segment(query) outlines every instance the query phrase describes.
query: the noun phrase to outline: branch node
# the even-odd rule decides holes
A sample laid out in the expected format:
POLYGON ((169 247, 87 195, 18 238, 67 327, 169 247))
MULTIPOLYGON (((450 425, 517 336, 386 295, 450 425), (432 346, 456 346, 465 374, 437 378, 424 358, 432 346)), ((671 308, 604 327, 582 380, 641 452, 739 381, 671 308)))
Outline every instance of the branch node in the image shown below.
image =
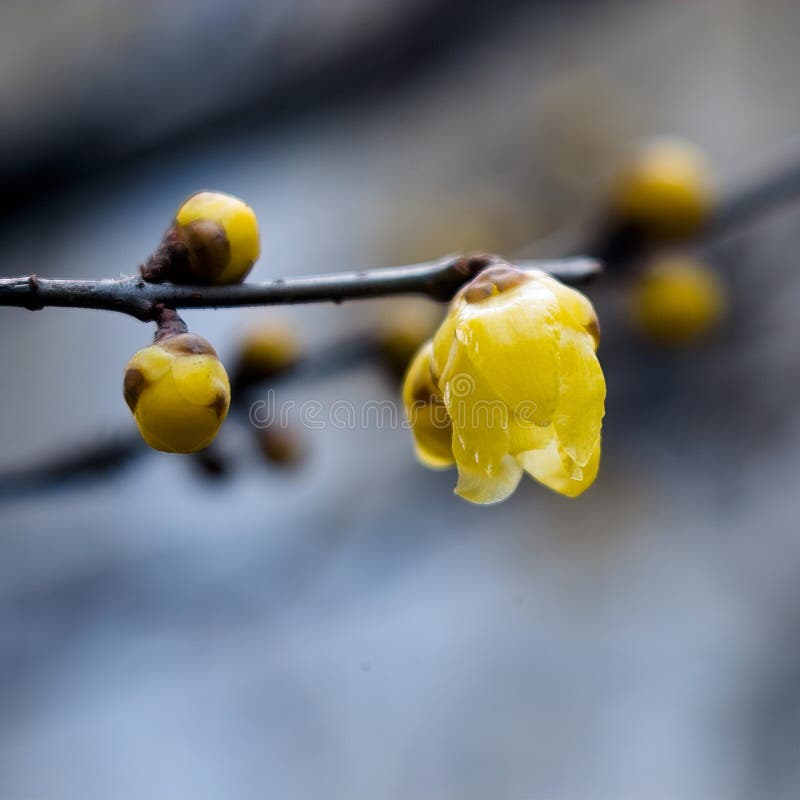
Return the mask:
POLYGON ((429 293, 432 298, 441 301, 449 301, 460 287, 484 269, 495 264, 506 263, 504 259, 495 255, 480 252, 466 255, 446 257, 441 263, 441 271, 431 278, 429 293))
POLYGON ((38 293, 41 285, 39 278, 35 273, 28 276, 27 282, 28 286, 30 299, 28 303, 26 303, 26 308, 32 311, 41 310, 45 307, 41 302, 37 302, 34 298, 38 293))

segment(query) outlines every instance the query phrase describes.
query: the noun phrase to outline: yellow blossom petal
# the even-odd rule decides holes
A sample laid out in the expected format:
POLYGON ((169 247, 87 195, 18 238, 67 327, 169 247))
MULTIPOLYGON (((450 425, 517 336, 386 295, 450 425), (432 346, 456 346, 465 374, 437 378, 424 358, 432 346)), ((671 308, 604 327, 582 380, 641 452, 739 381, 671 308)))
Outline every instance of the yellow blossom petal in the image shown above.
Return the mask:
POLYGON ((519 463, 531 476, 544 485, 560 494, 572 497, 577 496, 591 486, 597 476, 601 452, 601 439, 597 438, 590 459, 577 474, 570 469, 569 460, 560 453, 555 437, 547 448, 528 452, 517 456, 519 463))
POLYGON ((593 338, 595 351, 599 345, 600 333, 599 322, 593 306, 584 294, 563 284, 546 273, 537 271, 536 278, 546 285, 556 296, 561 307, 561 311, 567 314, 593 338))
POLYGON ((461 453, 456 445, 453 450, 456 455, 459 478, 454 492, 471 503, 482 504, 491 504, 503 501, 515 491, 523 474, 523 469, 511 455, 505 455, 497 465, 493 465, 490 474, 480 467, 472 468, 467 458, 461 453))
POLYGON ((595 354, 592 337, 582 330, 578 331, 568 324, 561 327, 559 343, 559 403, 553 418, 556 435, 564 451, 580 466, 584 466, 591 457, 595 443, 599 436, 603 417, 606 390, 604 376, 595 354))
POLYGON ((410 364, 404 380, 403 389, 403 399, 406 412, 413 433, 416 455, 421 462, 432 468, 445 468, 455 464, 451 446, 452 428, 442 396, 431 375, 431 356, 433 347, 430 341, 420 348, 410 364))
POLYGON ((492 389, 481 374, 476 371, 462 348, 456 347, 447 369, 440 379, 445 404, 453 426, 452 450, 459 473, 459 479, 455 492, 474 503, 491 503, 500 501, 512 493, 520 480, 522 471, 510 455, 509 438, 509 415, 507 406, 492 389))
POLYGON ((559 397, 557 319, 559 311, 557 298, 547 286, 531 279, 495 297, 475 303, 464 303, 459 312, 459 323, 456 328, 456 338, 466 351, 475 371, 481 374, 512 411, 524 404, 535 424, 546 426, 551 420, 559 397))

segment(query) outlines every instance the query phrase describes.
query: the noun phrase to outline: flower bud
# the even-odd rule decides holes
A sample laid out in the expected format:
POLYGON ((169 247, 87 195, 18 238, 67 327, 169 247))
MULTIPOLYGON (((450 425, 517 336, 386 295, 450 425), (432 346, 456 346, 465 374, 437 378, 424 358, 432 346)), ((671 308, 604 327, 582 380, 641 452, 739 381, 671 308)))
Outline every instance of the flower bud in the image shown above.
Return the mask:
POLYGON ((133 414, 140 432, 146 443, 154 449, 167 452, 188 453, 203 449, 211 443, 227 413, 230 402, 230 389, 228 377, 212 346, 200 336, 189 332, 165 337, 136 353, 127 364, 124 381, 124 397, 133 414))
POLYGON ((271 319, 248 330, 240 342, 238 356, 233 374, 233 382, 235 386, 245 386, 266 380, 295 366, 302 355, 302 347, 296 334, 289 325, 271 319))
POLYGON ((701 261, 686 256, 667 256, 654 261, 644 269, 631 293, 631 312, 635 324, 648 338, 660 344, 677 347, 690 345, 709 335, 717 326, 723 317, 726 306, 726 294, 724 285, 716 273, 701 261))
POLYGON ((238 283, 244 280, 261 252, 257 219, 252 209, 240 199, 220 192, 203 191, 190 196, 179 208, 172 225, 167 232, 160 248, 142 268, 142 273, 146 280, 205 285, 238 283))
POLYGON ((707 222, 714 207, 715 197, 711 168, 703 152, 690 142, 675 138, 660 137, 648 142, 632 159, 617 179, 612 198, 613 211, 619 220, 654 238, 671 239, 693 236, 707 222))
POLYGON ((299 466, 307 455, 305 445, 296 432, 277 426, 271 426, 257 431, 257 443, 262 456, 273 465, 286 468, 293 468, 299 466))
POLYGON ((569 497, 581 494, 595 479, 599 463, 601 422, 604 414, 605 380, 595 353, 600 330, 591 303, 581 294, 540 271, 522 271, 504 264, 486 268, 458 292, 432 342, 423 346, 409 370, 403 390, 407 410, 413 397, 427 387, 431 400, 443 403, 451 424, 450 450, 446 451, 446 435, 440 428, 432 432, 426 417, 411 421, 419 456, 425 462, 438 467, 455 461, 459 475, 455 493, 476 504, 502 501, 514 491, 524 471, 548 487, 569 497))

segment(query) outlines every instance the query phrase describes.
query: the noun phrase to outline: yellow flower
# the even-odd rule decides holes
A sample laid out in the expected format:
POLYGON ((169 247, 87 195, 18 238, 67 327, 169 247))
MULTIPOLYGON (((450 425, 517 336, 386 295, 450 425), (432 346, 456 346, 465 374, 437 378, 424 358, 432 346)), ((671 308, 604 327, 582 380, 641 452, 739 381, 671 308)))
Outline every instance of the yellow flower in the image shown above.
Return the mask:
POLYGON ((635 156, 619 176, 613 194, 613 206, 616 213, 622 220, 639 227, 646 233, 657 238, 681 238, 693 235, 706 223, 713 209, 715 198, 712 172, 705 155, 692 143, 675 138, 660 137, 650 141, 635 156))
POLYGON ((667 256, 652 262, 639 277, 631 296, 631 310, 635 322, 643 333, 656 342, 674 346, 689 345, 706 336, 716 328, 724 314, 726 306, 726 293, 721 280, 707 265, 695 259, 681 256, 667 256))
POLYGON ((228 377, 212 346, 201 337, 189 332, 168 337, 136 353, 127 364, 124 382, 124 397, 133 414, 142 437, 151 448, 167 452, 188 453, 203 449, 211 443, 227 413, 230 402, 230 390, 228 377))
POLYGON ((605 380, 595 353, 600 332, 592 304, 581 294, 540 271, 523 271, 504 265, 487 268, 458 292, 432 342, 423 346, 409 369, 404 386, 404 402, 412 426, 418 455, 424 463, 442 467, 455 462, 459 474, 456 493, 477 504, 502 501, 514 491, 524 471, 551 489, 571 497, 580 494, 595 480, 599 463, 601 422, 604 414, 605 380), (432 426, 427 412, 443 404, 449 424, 432 426), (413 405, 427 396, 430 404, 413 405))
POLYGON ((202 191, 189 197, 178 210, 170 235, 186 246, 186 262, 175 277, 185 282, 204 284, 227 284, 241 282, 250 271, 260 252, 259 230, 256 215, 248 205, 238 198, 219 192, 202 191))

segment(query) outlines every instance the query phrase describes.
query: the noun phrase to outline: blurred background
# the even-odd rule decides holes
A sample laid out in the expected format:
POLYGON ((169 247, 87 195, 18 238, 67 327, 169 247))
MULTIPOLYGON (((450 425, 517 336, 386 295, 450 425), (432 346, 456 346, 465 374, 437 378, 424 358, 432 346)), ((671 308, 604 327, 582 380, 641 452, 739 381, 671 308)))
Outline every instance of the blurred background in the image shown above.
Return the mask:
MULTIPOLYGON (((409 431, 386 425, 310 429, 295 418, 267 444, 239 408, 205 459, 143 451, 120 392, 124 364, 152 335, 152 325, 93 311, 0 309, 0 795, 7 799, 215 797, 695 800, 800 796, 800 559, 798 366, 800 205, 787 201, 709 241, 673 244, 651 256, 699 259, 722 313, 698 312, 703 335, 677 343, 637 317, 639 262, 609 271, 588 288, 604 328, 600 354, 609 387, 602 468, 595 487, 574 501, 527 481, 501 507, 473 507, 453 495, 454 472, 432 473, 415 462, 409 431)), ((154 248, 183 197, 213 187, 246 198, 261 219, 262 257, 251 279, 404 263, 470 249, 560 256, 588 248, 605 213, 615 166, 647 136, 685 136, 706 151, 724 199, 799 161, 800 5, 790 0, 491 2, 487 0, 232 0, 225 4, 179 0, 5 0, 0 7, 0 150, 2 273, 97 278, 132 272, 154 248)), ((278 401, 361 404, 398 398, 398 378, 365 342, 408 314, 408 306, 382 301, 333 307, 189 312, 184 317, 232 365, 253 326, 284 330, 318 365, 274 387, 278 401)))

